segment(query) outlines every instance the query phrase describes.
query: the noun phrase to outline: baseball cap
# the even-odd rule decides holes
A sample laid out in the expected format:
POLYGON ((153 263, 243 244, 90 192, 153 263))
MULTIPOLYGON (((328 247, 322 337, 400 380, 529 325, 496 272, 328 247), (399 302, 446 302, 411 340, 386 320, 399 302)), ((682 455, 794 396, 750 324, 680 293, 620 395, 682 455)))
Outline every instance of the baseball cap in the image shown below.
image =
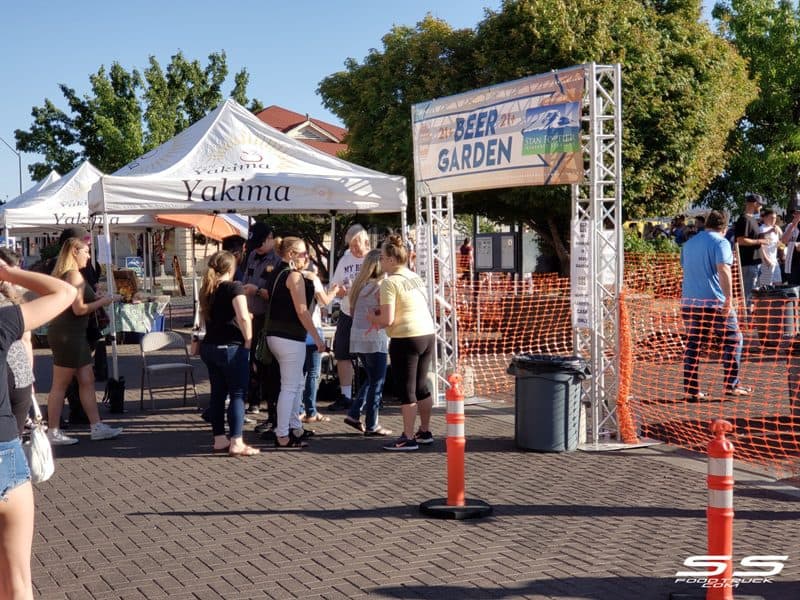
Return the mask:
POLYGON ((268 237, 274 234, 273 228, 265 223, 257 221, 251 225, 248 237, 248 241, 249 247, 254 248, 261 246, 268 237))
POLYGON ((73 238, 78 238, 84 240, 91 237, 90 233, 86 228, 78 226, 65 228, 62 232, 59 237, 59 245, 63 245, 68 239, 73 238))
POLYGON ((745 202, 757 203, 763 205, 764 205, 764 200, 762 195, 755 193, 749 192, 745 194, 745 202))
POLYGON ((364 227, 359 224, 352 224, 348 229, 345 235, 345 244, 349 245, 350 243, 356 236, 365 231, 364 227))

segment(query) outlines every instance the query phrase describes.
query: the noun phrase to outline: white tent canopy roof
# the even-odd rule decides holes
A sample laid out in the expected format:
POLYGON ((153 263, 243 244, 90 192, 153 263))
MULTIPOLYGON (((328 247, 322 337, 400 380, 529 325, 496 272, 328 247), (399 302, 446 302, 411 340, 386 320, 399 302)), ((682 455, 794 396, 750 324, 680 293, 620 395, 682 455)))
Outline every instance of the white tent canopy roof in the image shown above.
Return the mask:
MULTIPOLYGON (((57 177, 50 183, 34 191, 27 192, 14 201, 13 207, 10 202, 3 212, 3 226, 14 233, 42 233, 62 230, 66 228, 79 225, 91 229, 92 225, 102 226, 102 218, 90 218, 88 206, 88 195, 90 188, 101 178, 102 172, 86 161, 62 177, 57 177)), ((139 228, 158 225, 152 217, 142 217, 140 213, 135 216, 113 217, 111 224, 124 228, 130 227, 139 228)))
POLYGON ((270 127, 233 100, 228 100, 208 115, 168 141, 109 176, 103 176, 90 193, 89 205, 92 214, 158 213, 199 211, 208 212, 238 212, 244 214, 358 212, 402 212, 407 204, 405 178, 388 175, 352 164, 319 151, 270 127))
POLYGON ((53 169, 49 174, 43 179, 36 183, 23 193, 4 204, 0 209, 0 226, 6 227, 5 212, 9 209, 13 209, 25 204, 28 199, 36 195, 39 191, 60 179, 61 175, 53 169))

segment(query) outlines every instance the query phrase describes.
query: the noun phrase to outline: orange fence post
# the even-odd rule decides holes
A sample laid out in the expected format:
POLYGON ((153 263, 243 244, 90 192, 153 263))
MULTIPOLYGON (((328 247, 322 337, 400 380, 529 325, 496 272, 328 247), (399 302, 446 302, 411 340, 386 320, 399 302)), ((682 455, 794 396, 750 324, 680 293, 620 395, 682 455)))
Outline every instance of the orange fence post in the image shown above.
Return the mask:
POLYGON ((448 378, 449 386, 445 395, 447 403, 447 411, 446 415, 447 433, 446 445, 447 449, 448 495, 448 506, 464 506, 465 498, 465 470, 464 465, 466 441, 464 435, 464 396, 460 386, 461 378, 458 374, 451 374, 448 378))
POLYGON ((722 583, 721 587, 709 587, 706 596, 707 600, 733 600, 733 589, 731 585, 733 570, 732 562, 733 550, 733 490, 734 486, 733 467, 734 446, 725 436, 726 432, 730 432, 734 429, 731 423, 721 419, 716 419, 710 427, 714 437, 708 445, 708 473, 707 477, 708 493, 707 521, 708 555, 727 556, 727 565, 724 572, 719 577, 709 578, 709 583, 714 581, 722 583))
POLYGON ((448 376, 449 385, 445 395, 447 406, 446 422, 447 426, 447 469, 448 495, 446 499, 433 499, 420 504, 420 511, 425 515, 437 518, 458 520, 488 516, 492 513, 492 507, 483 500, 465 499, 465 437, 464 396, 460 386, 461 376, 453 373, 448 376))

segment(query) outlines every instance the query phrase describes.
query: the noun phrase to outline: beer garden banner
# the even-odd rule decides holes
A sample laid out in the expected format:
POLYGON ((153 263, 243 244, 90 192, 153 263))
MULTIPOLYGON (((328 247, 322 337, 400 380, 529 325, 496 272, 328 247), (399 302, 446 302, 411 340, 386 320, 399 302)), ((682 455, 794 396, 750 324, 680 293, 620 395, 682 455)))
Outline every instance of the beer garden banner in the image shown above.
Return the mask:
POLYGON ((582 66, 525 78, 414 105, 412 115, 416 195, 421 196, 430 194, 524 186, 571 184, 580 182, 584 175, 580 142, 582 105, 585 83, 585 71, 582 66))

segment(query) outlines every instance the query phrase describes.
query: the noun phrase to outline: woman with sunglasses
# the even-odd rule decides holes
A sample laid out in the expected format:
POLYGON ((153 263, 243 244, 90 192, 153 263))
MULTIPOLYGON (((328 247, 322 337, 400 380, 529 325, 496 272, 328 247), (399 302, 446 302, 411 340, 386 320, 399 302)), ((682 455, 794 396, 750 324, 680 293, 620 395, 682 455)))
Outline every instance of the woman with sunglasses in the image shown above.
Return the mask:
POLYGON ((271 295, 269 320, 266 325, 267 343, 279 366, 281 386, 277 404, 276 449, 298 449, 307 446, 303 438, 303 430, 300 416, 305 378, 303 369, 306 356, 306 334, 310 335, 319 352, 325 351, 325 344, 313 322, 311 314, 315 300, 314 284, 301 274, 308 262, 308 254, 305 244, 301 238, 289 236, 282 239, 276 249, 283 260, 276 269, 277 273, 273 286, 275 292, 271 295))
POLYGON ((64 434, 59 428, 61 414, 67 389, 73 378, 77 376, 80 401, 91 425, 91 440, 95 441, 115 438, 123 432, 122 428, 113 428, 101 421, 97 405, 92 353, 87 336, 90 316, 96 309, 107 306, 120 296, 97 296, 80 271, 90 262, 89 243, 79 238, 70 238, 64 242, 51 275, 67 282, 76 288, 77 294, 72 306, 60 313, 49 325, 47 339, 53 354, 53 373, 51 387, 48 397, 48 436, 52 445, 70 445, 78 443, 78 439, 64 434))

